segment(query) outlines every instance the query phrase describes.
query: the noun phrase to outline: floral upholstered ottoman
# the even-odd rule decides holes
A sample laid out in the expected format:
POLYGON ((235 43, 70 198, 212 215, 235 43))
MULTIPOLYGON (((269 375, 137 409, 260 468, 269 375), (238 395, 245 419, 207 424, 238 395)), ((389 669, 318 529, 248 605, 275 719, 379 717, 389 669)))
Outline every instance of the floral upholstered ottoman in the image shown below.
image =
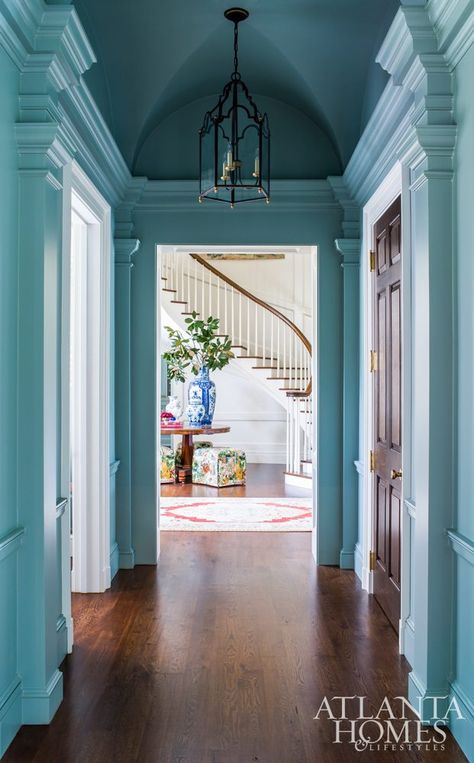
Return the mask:
MULTIPOLYGON (((193 445, 194 452, 201 448, 212 448, 213 445, 211 441, 196 441, 193 445)), ((175 454, 176 467, 182 465, 182 444, 180 442, 176 449, 175 454)))
POLYGON ((173 483, 176 481, 176 476, 175 455, 173 450, 169 447, 161 446, 160 453, 161 460, 160 477, 160 484, 173 483))
POLYGON ((216 487, 224 487, 245 484, 246 476, 246 456, 244 451, 228 448, 209 447, 207 448, 200 448, 194 451, 192 470, 192 483, 204 484, 216 487))

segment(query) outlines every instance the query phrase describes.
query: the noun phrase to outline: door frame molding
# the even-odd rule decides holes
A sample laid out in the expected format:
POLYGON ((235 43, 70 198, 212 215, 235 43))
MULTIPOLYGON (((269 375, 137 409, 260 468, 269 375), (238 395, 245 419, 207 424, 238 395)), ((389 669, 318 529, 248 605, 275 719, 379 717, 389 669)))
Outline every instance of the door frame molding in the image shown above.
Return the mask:
POLYGON ((397 197, 401 195, 402 236, 401 240, 402 334, 402 374, 401 389, 402 411, 402 468, 404 476, 401 487, 401 548, 400 552, 401 574, 401 610, 399 626, 399 649, 401 654, 407 653, 407 621, 410 617, 410 557, 411 553, 410 482, 411 447, 410 437, 411 403, 411 333, 409 329, 411 322, 411 277, 410 192, 408 168, 397 162, 363 208, 363 231, 361 264, 362 314, 362 327, 361 356, 362 360, 361 387, 361 455, 359 463, 366 464, 366 468, 362 470, 363 483, 361 496, 362 502, 362 588, 373 594, 373 574, 370 570, 369 557, 373 542, 374 499, 373 478, 369 465, 369 452, 374 446, 374 415, 373 410, 375 386, 374 374, 369 371, 368 357, 374 341, 374 297, 375 281, 369 267, 369 252, 373 246, 373 229, 376 221, 397 197))
MULTIPOLYGON (((80 531, 85 537, 76 539, 81 559, 81 579, 76 581, 75 590, 91 592, 103 592, 111 585, 110 551, 110 366, 111 344, 110 302, 111 288, 111 208, 76 162, 72 161, 63 169, 63 226, 61 379, 61 488, 63 496, 68 499, 64 520, 66 526, 62 551, 63 607, 67 606, 69 618, 71 586, 69 529, 70 525, 70 367, 70 292, 71 226, 73 209, 81 215, 90 227, 89 236, 92 257, 98 257, 96 272, 99 278, 89 281, 93 301, 98 307, 95 318, 99 326, 98 343, 87 345, 88 367, 92 369, 91 387, 95 390, 92 410, 86 417, 86 409, 78 411, 79 420, 85 424, 83 436, 88 444, 91 463, 98 467, 93 480, 96 503, 100 509, 95 512, 92 502, 88 501, 85 520, 80 531), (91 549, 91 538, 96 541, 91 549)), ((83 495, 90 495, 91 479, 88 474, 83 490, 83 495)), ((68 643, 72 647, 72 629, 68 643)))
POLYGON ((318 474, 319 470, 319 415, 319 396, 313 391, 319 389, 319 332, 320 324, 318 319, 319 293, 319 271, 320 261, 318 244, 286 245, 264 245, 234 244, 211 245, 155 244, 155 281, 156 287, 155 345, 156 411, 155 433, 156 451, 156 465, 155 470, 156 480, 157 532, 157 558, 160 550, 160 482, 159 478, 160 460, 160 416, 161 384, 160 359, 161 355, 161 258, 164 250, 171 248, 180 251, 201 252, 205 253, 214 251, 221 252, 228 250, 250 251, 255 252, 268 250, 285 252, 289 250, 293 251, 301 249, 310 254, 312 275, 312 319, 313 341, 312 368, 313 388, 312 423, 313 452, 312 475, 312 537, 311 544, 314 561, 318 565, 318 550, 324 539, 320 538, 320 530, 321 524, 318 520, 319 494, 318 474))

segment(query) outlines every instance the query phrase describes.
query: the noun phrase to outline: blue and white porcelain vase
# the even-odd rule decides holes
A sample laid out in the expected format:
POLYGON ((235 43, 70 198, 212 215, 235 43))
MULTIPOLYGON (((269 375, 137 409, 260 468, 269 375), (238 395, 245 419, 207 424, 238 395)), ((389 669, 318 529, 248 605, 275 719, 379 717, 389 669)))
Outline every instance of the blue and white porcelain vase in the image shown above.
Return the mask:
POLYGON ((216 393, 215 383, 209 377, 209 367, 203 366, 194 380, 190 382, 188 390, 188 405, 186 412, 188 419, 193 426, 211 426, 215 409, 216 393), (199 418, 201 412, 200 408, 204 408, 204 412, 198 423, 195 419, 199 418))

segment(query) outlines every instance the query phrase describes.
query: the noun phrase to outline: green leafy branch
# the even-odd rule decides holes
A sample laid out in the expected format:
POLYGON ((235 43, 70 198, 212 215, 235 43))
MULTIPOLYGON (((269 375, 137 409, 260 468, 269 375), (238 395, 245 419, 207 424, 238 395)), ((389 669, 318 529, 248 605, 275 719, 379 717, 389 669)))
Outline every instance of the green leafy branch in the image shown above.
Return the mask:
POLYGON ((185 382, 186 372, 190 370, 196 376, 202 367, 207 366, 211 371, 224 368, 234 356, 231 347, 231 339, 227 336, 223 337, 217 336, 220 320, 211 316, 206 320, 198 319, 198 315, 194 310, 192 316, 185 319, 188 330, 184 333, 165 325, 165 329, 171 342, 171 348, 162 355, 167 363, 169 379, 185 382))

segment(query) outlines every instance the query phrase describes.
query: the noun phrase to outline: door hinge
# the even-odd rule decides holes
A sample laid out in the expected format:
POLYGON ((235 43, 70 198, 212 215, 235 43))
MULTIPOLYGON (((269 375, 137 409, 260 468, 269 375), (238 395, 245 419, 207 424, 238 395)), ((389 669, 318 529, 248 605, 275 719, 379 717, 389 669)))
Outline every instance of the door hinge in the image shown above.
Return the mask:
POLYGON ((369 364, 369 371, 372 373, 376 371, 377 369, 377 353, 374 349, 370 351, 369 364))
POLYGON ((375 551, 370 551, 369 554, 369 571, 375 571, 376 567, 376 555, 375 551))
POLYGON ((375 454, 373 450, 370 450, 369 455, 369 468, 370 472, 375 472, 375 454))
POLYGON ((369 268, 370 272, 374 272, 376 267, 376 254, 374 250, 369 250, 369 268))

